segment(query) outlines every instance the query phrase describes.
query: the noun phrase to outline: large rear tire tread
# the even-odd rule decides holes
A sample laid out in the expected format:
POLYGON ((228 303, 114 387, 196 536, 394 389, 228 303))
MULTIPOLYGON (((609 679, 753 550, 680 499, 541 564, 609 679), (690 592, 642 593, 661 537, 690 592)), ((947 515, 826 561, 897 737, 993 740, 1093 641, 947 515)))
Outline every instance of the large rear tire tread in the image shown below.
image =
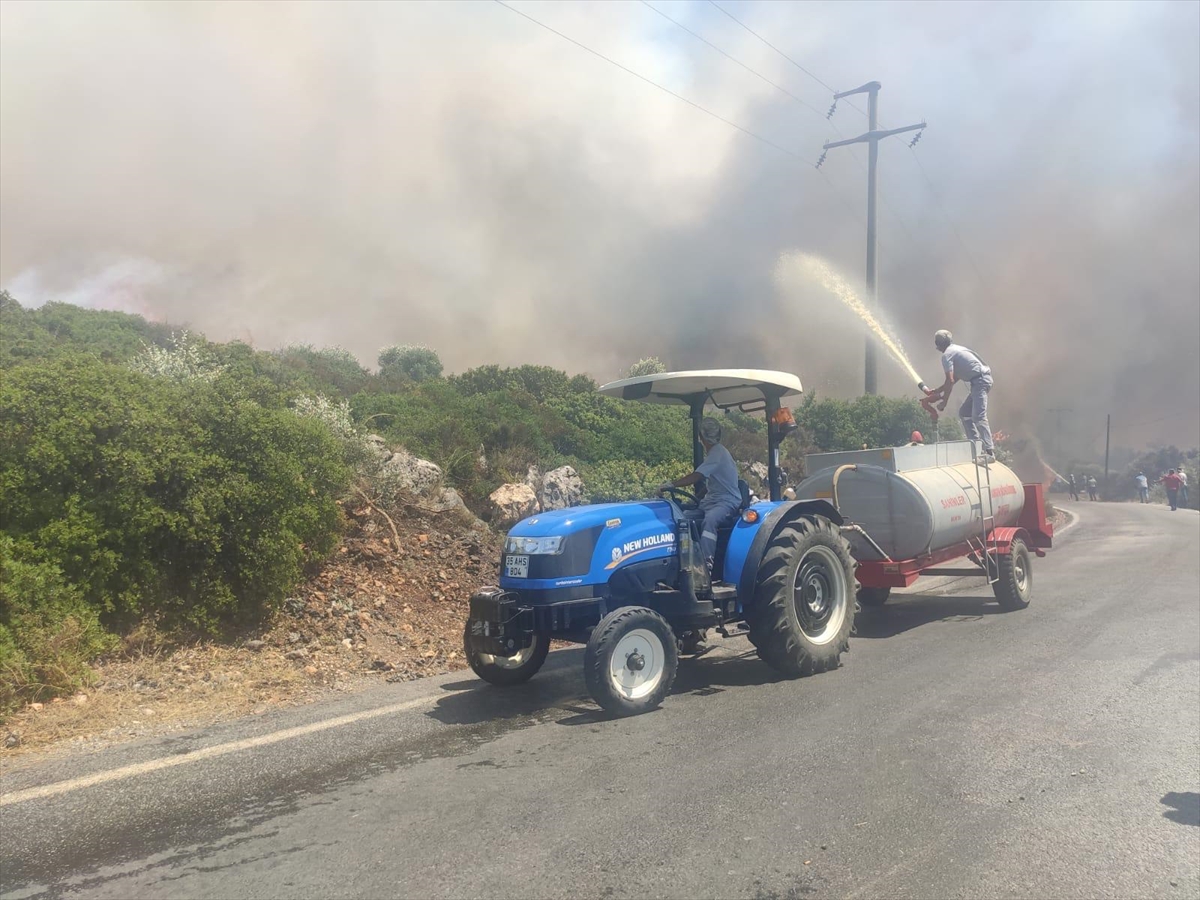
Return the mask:
POLYGON ((523 664, 512 668, 502 666, 490 661, 488 655, 479 650, 472 639, 468 625, 464 633, 464 653, 471 668, 477 676, 493 685, 504 687, 513 686, 526 682, 538 672, 546 660, 550 647, 550 639, 548 635, 534 635, 533 655, 523 664))
POLYGON ((1030 552, 1024 541, 1019 537, 1012 541, 1010 553, 999 556, 998 573, 1000 579, 993 584, 993 590, 1001 608, 1006 611, 1015 611, 1027 608, 1031 600, 1033 581, 1030 552))
POLYGON ((644 607, 623 607, 608 614, 594 629, 585 649, 584 664, 585 683, 592 698, 607 712, 614 716, 621 717, 636 715, 659 706, 669 693, 673 685, 678 670, 678 655, 677 640, 668 622, 656 612, 644 607), (665 660, 662 679, 654 691, 646 697, 633 700, 617 692, 610 680, 610 659, 622 635, 637 629, 644 629, 654 632, 661 642, 665 660))
POLYGON ((853 592, 855 564, 848 544, 832 521, 819 516, 806 516, 786 525, 772 538, 759 568, 752 610, 748 611, 749 638, 761 659, 777 671, 789 677, 806 676, 838 668, 841 653, 849 650, 849 637, 853 630, 857 603, 853 592), (846 611, 839 633, 831 641, 821 644, 809 640, 800 627, 794 603, 794 587, 797 570, 807 551, 816 544, 824 545, 835 553, 843 567, 846 611))

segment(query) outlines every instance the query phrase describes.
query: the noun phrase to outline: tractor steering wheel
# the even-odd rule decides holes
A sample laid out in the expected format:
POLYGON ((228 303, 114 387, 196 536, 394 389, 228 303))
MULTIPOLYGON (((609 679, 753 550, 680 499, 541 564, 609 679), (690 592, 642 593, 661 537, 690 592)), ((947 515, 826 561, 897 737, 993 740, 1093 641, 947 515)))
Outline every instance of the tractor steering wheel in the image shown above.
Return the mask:
POLYGON ((659 494, 669 494, 683 509, 697 509, 699 506, 699 502, 694 493, 685 489, 671 486, 660 488, 659 494))

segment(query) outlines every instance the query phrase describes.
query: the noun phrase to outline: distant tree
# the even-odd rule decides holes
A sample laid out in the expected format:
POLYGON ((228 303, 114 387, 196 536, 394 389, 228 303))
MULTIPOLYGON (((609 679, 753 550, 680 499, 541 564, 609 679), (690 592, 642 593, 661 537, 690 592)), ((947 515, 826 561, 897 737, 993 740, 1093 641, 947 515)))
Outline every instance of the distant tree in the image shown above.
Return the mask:
POLYGON ((623 377, 637 377, 667 372, 667 366, 657 357, 648 357, 640 359, 629 367, 623 377))
POLYGON ((427 347, 412 345, 389 346, 380 351, 378 361, 380 376, 392 378, 400 377, 419 382, 438 378, 442 375, 443 365, 436 351, 427 347))
POLYGON ((293 344, 275 352, 285 370, 291 373, 295 379, 310 390, 347 397, 362 389, 368 383, 369 375, 352 352, 340 347, 317 348, 311 345, 293 344))

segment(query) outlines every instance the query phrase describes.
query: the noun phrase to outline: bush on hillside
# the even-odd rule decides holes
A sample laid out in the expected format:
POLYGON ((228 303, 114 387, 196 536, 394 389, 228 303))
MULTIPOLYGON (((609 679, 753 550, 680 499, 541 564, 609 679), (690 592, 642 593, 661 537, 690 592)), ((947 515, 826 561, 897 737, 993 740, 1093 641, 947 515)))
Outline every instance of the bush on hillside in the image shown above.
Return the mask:
POLYGON ((622 378, 629 378, 655 374, 665 373, 668 367, 657 357, 648 357, 640 359, 629 367, 622 378))
POLYGON ((305 390, 335 395, 346 398, 365 388, 371 378, 370 374, 359 362, 354 354, 343 348, 316 348, 310 345, 291 345, 275 352, 279 359, 291 374, 295 384, 305 390))
POLYGON ((405 379, 417 382, 440 378, 443 368, 440 358, 434 350, 423 346, 403 345, 385 348, 380 351, 378 358, 379 373, 381 377, 389 379, 405 379))
POLYGON ((15 542, 0 534, 0 716, 10 710, 19 702, 72 693, 88 683, 91 675, 88 662, 116 646, 116 638, 102 627, 96 610, 85 602, 78 589, 67 582, 59 569, 50 563, 24 561, 17 558, 15 542))
POLYGON ((582 467, 580 474, 590 503, 649 499, 654 497, 659 486, 686 474, 692 470, 691 462, 680 460, 650 465, 644 462, 629 460, 612 460, 582 467))
POLYGON ((283 598, 302 575, 305 563, 332 550, 339 532, 340 516, 335 500, 349 478, 338 443, 322 424, 221 392, 221 384, 181 384, 147 376, 85 356, 67 356, 10 370, 0 386, 0 490, 7 503, 2 528, 23 560, 55 566, 107 624, 120 625, 150 613, 168 622, 212 630, 223 624, 253 618, 283 598))

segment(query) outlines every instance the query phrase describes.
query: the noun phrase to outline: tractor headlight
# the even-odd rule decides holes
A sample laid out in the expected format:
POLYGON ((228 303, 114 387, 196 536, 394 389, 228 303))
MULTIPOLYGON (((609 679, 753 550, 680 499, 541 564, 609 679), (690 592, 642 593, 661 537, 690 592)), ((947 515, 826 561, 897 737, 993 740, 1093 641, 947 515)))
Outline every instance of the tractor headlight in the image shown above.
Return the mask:
POLYGON ((554 555, 562 552, 563 536, 533 537, 515 537, 511 536, 506 539, 505 552, 509 554, 540 555, 554 555))

